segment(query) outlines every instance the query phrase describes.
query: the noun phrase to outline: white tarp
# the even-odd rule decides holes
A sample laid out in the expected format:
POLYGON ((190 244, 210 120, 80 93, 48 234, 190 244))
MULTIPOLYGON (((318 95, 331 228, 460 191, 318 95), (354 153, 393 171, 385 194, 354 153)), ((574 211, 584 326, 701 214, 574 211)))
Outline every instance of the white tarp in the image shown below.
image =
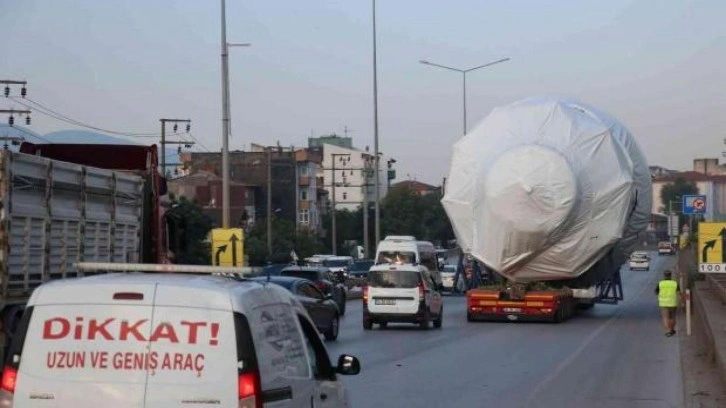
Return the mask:
POLYGON ((648 224, 651 206, 651 184, 647 162, 629 131, 612 117, 594 108, 576 101, 556 98, 540 98, 520 101, 494 110, 474 129, 455 144, 443 203, 462 249, 497 272, 514 281, 560 280, 578 277, 606 255, 614 257, 613 262, 619 265, 648 224))

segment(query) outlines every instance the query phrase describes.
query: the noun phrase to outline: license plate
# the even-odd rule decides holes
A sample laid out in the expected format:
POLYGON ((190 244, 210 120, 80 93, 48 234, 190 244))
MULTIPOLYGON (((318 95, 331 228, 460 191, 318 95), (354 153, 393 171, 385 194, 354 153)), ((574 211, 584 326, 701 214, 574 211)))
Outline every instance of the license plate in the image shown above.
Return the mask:
POLYGON ((377 305, 394 305, 396 304, 396 300, 394 299, 375 299, 374 303, 377 305))
POLYGON ((503 308, 503 311, 506 313, 517 313, 521 312, 521 308, 503 308))

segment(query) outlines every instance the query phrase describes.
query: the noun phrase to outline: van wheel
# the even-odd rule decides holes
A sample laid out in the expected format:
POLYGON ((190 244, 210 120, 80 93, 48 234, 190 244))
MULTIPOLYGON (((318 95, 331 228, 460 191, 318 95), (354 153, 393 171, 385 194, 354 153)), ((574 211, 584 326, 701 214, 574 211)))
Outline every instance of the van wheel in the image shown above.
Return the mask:
POLYGON ((428 330, 430 327, 430 311, 426 310, 422 319, 419 323, 420 328, 423 330, 428 330))
POLYGON ((363 323, 363 329, 366 330, 371 330, 373 325, 371 321, 369 320, 365 320, 364 318, 363 323))
POLYGON ((333 341, 337 339, 339 331, 339 318, 336 314, 336 316, 334 316, 331 322, 331 326, 324 334, 325 339, 329 341, 333 341))
POLYGON ((443 305, 440 310, 439 314, 437 318, 434 322, 433 324, 434 328, 438 328, 437 329, 442 327, 443 311, 443 305))
POLYGON ((346 311, 346 304, 345 299, 340 306, 339 304, 339 308, 340 316, 344 316, 346 311))

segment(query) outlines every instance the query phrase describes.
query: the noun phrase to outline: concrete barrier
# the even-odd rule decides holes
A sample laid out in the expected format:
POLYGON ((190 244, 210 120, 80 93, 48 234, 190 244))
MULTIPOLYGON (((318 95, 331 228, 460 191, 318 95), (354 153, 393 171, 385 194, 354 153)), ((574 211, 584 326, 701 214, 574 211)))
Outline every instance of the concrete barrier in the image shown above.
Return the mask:
POLYGON ((701 281, 695 282, 693 294, 694 315, 694 321, 696 328, 694 335, 703 335, 703 343, 706 347, 709 360, 713 362, 718 368, 721 374, 722 378, 726 378, 726 307, 722 301, 713 292, 714 287, 708 282, 701 281))

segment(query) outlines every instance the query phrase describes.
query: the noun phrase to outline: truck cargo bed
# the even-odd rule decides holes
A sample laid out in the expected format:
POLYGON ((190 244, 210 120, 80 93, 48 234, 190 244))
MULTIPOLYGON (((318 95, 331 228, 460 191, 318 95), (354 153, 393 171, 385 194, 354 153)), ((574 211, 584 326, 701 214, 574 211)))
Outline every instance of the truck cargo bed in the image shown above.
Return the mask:
POLYGON ((144 182, 142 178, 131 173, 101 169, 5 150, 0 152, 0 293, 2 304, 24 303, 36 287, 45 281, 77 276, 71 265, 78 261, 123 262, 138 260, 144 182))

